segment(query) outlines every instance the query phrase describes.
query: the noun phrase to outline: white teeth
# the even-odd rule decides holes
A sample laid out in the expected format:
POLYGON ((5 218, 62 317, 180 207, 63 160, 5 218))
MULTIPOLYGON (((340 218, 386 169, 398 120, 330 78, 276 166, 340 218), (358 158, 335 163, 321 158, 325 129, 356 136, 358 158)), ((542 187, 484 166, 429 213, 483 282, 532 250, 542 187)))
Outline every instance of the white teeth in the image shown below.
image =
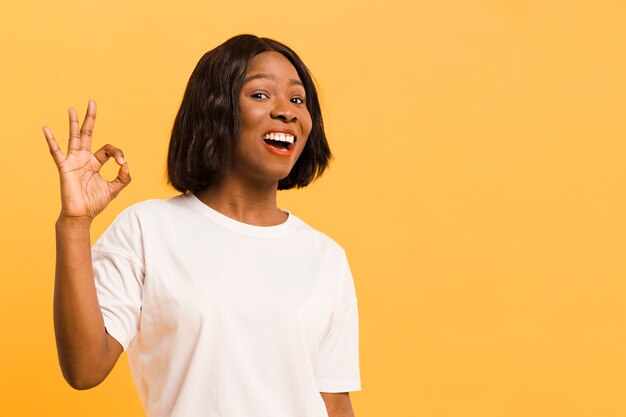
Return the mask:
POLYGON ((264 134, 263 139, 267 139, 272 140, 285 142, 292 143, 294 142, 294 136, 290 135, 291 134, 277 133, 269 133, 265 135, 264 134))

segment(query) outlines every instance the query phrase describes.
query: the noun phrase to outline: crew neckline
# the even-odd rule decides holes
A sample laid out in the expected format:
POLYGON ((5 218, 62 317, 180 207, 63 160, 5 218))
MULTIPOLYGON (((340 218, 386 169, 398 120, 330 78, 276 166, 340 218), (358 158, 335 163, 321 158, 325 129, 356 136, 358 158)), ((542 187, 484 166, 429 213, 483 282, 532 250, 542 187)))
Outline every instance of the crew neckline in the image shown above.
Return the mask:
POLYGON ((187 193, 180 196, 183 200, 187 200, 194 209, 217 223, 234 231, 245 234, 264 237, 271 237, 281 235, 292 228, 297 221, 297 218, 287 210, 281 210, 289 216, 284 222, 277 225, 265 226, 253 225, 239 221, 227 216, 212 208, 203 202, 193 193, 187 193))

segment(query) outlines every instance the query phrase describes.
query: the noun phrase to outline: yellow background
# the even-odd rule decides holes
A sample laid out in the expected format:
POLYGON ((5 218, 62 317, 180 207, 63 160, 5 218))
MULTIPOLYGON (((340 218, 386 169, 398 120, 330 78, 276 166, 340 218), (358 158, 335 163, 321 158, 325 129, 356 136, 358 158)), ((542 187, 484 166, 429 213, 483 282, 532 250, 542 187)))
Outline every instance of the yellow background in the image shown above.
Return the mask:
POLYGON ((1 171, 0 416, 143 416, 124 357, 104 385, 90 391, 75 392, 64 383, 57 364, 51 317, 54 255, 54 223, 59 207, 57 175, 40 129, 46 123, 66 147, 68 106, 77 106, 82 116, 89 98, 97 99, 99 114, 94 140, 97 147, 109 142, 124 149, 135 182, 95 221, 95 238, 124 207, 144 199, 174 195, 164 182, 164 163, 170 128, 190 73, 202 54, 234 34, 252 33, 275 38, 294 47, 313 71, 321 90, 325 120, 335 159, 330 171, 310 189, 280 193, 280 204, 342 243, 349 255, 360 302, 363 391, 352 395, 357 417, 401 416, 462 417, 606 417, 626 415, 626 5, 623 1, 424 0, 285 2, 229 1, 4 1, 0 7, 1 171))

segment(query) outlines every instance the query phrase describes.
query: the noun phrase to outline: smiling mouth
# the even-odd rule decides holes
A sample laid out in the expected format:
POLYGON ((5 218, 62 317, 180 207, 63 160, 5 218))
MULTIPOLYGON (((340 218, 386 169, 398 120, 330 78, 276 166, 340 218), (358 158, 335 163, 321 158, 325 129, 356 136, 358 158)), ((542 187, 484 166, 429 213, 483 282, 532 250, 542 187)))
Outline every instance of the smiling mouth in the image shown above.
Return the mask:
POLYGON ((296 138, 290 134, 278 133, 268 133, 262 138, 266 144, 278 150, 290 150, 295 142, 296 138))

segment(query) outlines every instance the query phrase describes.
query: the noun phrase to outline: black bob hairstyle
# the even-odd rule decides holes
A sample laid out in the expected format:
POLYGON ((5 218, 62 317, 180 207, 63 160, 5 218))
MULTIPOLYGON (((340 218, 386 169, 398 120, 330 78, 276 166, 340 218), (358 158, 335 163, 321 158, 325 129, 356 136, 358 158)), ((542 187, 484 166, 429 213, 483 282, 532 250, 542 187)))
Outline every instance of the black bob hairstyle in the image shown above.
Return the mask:
POLYGON ((306 97, 306 106, 312 119, 312 128, 303 151, 289 174, 278 182, 278 190, 304 187, 321 175, 328 165, 331 154, 324 130, 318 95, 309 70, 295 52, 285 45, 274 40, 250 35, 237 35, 205 54, 199 61, 190 78, 178 113, 175 119, 171 135, 167 163, 168 182, 179 192, 196 192, 213 186, 219 182, 231 167, 234 148, 240 136, 241 120, 239 103, 240 95, 250 60, 260 53, 274 51, 286 57, 295 68, 304 86, 306 97))

